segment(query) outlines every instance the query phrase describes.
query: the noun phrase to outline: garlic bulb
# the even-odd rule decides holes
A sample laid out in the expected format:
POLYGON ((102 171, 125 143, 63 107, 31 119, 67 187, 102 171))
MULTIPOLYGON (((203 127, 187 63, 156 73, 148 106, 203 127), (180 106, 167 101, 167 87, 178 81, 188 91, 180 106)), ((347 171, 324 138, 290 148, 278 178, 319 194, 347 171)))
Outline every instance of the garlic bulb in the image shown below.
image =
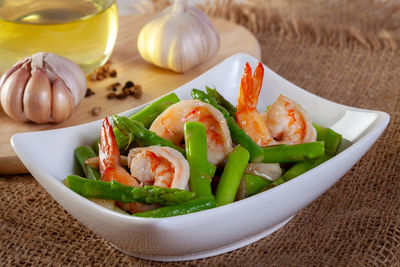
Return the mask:
POLYGON ((11 69, 4 73, 0 80, 0 97, 1 105, 5 113, 12 118, 18 121, 32 121, 36 123, 60 122, 70 117, 74 108, 79 105, 86 92, 86 77, 79 67, 73 62, 66 58, 50 53, 39 52, 30 57, 25 58, 17 62, 11 69))
POLYGON ((179 72, 185 72, 200 63, 215 55, 219 47, 219 35, 216 29, 205 13, 194 7, 187 4, 186 0, 175 0, 175 3, 150 20, 141 30, 138 37, 138 49, 141 56, 146 60, 160 67, 170 69, 179 72))

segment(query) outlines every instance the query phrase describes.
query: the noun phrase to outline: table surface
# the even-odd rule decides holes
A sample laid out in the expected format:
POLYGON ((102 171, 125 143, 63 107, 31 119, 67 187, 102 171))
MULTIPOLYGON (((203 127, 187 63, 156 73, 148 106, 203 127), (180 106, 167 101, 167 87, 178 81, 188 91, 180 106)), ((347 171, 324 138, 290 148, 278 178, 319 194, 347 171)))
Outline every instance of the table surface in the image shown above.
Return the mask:
POLYGON ((322 0, 317 2, 313 0, 245 0, 238 4, 231 1, 214 1, 203 8, 209 15, 229 19, 241 24, 254 33, 260 42, 263 63, 288 80, 313 93, 327 99, 350 106, 385 111, 391 116, 391 121, 383 134, 366 154, 346 175, 319 198, 297 214, 290 222, 270 236, 237 250, 214 257, 182 263, 161 263, 146 261, 124 255, 75 220, 55 202, 30 175, 0 177, 0 262, 10 265, 105 265, 156 265, 257 266, 261 265, 284 266, 400 266, 400 130, 400 74, 400 2, 391 0, 378 2, 373 0, 322 0))

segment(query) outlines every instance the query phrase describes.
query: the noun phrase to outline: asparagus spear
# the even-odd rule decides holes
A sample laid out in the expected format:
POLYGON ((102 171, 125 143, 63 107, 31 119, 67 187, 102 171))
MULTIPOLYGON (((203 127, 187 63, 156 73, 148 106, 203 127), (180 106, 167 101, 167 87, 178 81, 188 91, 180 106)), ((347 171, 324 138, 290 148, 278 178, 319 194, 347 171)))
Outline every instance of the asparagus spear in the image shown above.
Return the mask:
MULTIPOLYGON (((175 93, 171 93, 153 102, 147 106, 130 117, 128 118, 142 123, 145 128, 149 128, 154 120, 166 109, 173 104, 179 102, 179 98, 177 97, 175 93)), ((124 149, 127 145, 129 141, 129 137, 128 137, 123 134, 116 128, 114 128, 114 134, 115 134, 118 146, 120 149, 124 149)))
POLYGON ((325 155, 323 156, 315 159, 309 160, 303 161, 305 162, 300 162, 294 165, 287 171, 286 171, 282 177, 284 181, 288 181, 310 170, 315 167, 332 158, 333 157, 329 155, 325 155))
POLYGON ((133 216, 140 217, 150 217, 155 218, 168 217, 182 215, 191 213, 216 207, 216 203, 214 198, 211 194, 210 196, 205 196, 194 199, 178 205, 170 206, 163 207, 146 211, 133 214, 133 216))
POLYGON ((87 198, 95 198, 110 199, 126 203, 138 202, 148 204, 174 205, 186 202, 195 198, 195 193, 188 191, 179 189, 163 188, 155 186, 133 187, 124 185, 114 181, 108 182, 91 180, 75 175, 70 175, 66 177, 68 185, 71 190, 87 198))
POLYGON ((250 162, 261 162, 264 157, 264 153, 263 149, 254 142, 236 122, 234 118, 230 116, 229 112, 225 108, 218 104, 216 100, 212 97, 204 92, 196 89, 193 89, 191 93, 193 99, 197 99, 204 102, 212 105, 222 112, 225 118, 231 135, 232 140, 235 144, 239 144, 243 146, 250 154, 250 162))
MULTIPOLYGON (((147 106, 130 117, 128 118, 142 123, 145 128, 149 128, 154 120, 166 109, 170 106, 180 101, 175 93, 171 93, 153 102, 147 106)), ((120 150, 124 150, 128 145, 130 141, 129 136, 124 135, 118 128, 114 128, 114 134, 116 138, 118 146, 120 150)), ((99 138, 91 145, 94 151, 98 152, 98 146, 99 138)))
POLYGON ((328 128, 323 127, 317 124, 313 124, 313 125, 317 132, 317 141, 324 141, 325 155, 318 157, 319 158, 305 160, 304 162, 300 162, 291 167, 282 177, 285 181, 290 180, 312 169, 333 157, 336 153, 339 146, 342 140, 342 136, 334 131, 328 128))
POLYGON ((235 117, 236 115, 236 107, 233 105, 227 100, 215 89, 209 88, 211 87, 206 86, 206 90, 208 95, 215 99, 217 103, 223 107, 229 112, 230 116, 235 117))
POLYGON ((240 182, 241 178, 248 163, 250 157, 249 153, 246 149, 241 146, 236 146, 232 153, 228 154, 228 159, 221 177, 215 194, 217 206, 220 206, 231 203, 234 201, 240 182))
POLYGON ((264 158, 263 162, 268 163, 287 163, 300 162, 308 159, 312 159, 320 157, 325 154, 325 147, 323 141, 316 141, 318 142, 313 142, 294 145, 282 145, 270 146, 264 147, 264 158))
POLYGON ((190 189, 198 195, 201 196, 211 195, 211 179, 213 176, 216 168, 211 169, 207 158, 207 145, 206 130, 204 125, 198 122, 192 121, 185 122, 184 129, 185 143, 186 155, 190 168, 190 176, 189 181, 190 189))
POLYGON ((262 162, 265 156, 265 152, 264 152, 263 148, 258 145, 247 135, 243 129, 241 129, 239 125, 238 125, 233 117, 228 117, 226 119, 233 143, 238 144, 244 147, 250 154, 250 162, 262 162))
MULTIPOLYGON (((194 88, 191 91, 191 95, 193 99, 197 99, 204 102, 212 105, 216 108, 218 108, 218 104, 214 98, 210 96, 205 92, 201 90, 194 88)), ((228 114, 229 116, 229 113, 228 114)))
POLYGON ((170 106, 180 101, 180 100, 175 93, 171 93, 151 103, 147 106, 130 117, 129 118, 129 119, 141 122, 144 126, 145 128, 149 128, 155 119, 166 109, 170 106))
POLYGON ((257 191, 256 194, 263 192, 279 185, 284 183, 286 181, 281 177, 271 183, 266 185, 257 191))
POLYGON ((317 133, 317 141, 324 141, 325 143, 325 153, 332 156, 335 155, 340 145, 342 140, 342 136, 329 128, 326 128, 317 124, 313 123, 313 127, 316 129, 317 133))
POLYGON ((145 128, 141 123, 131 120, 126 117, 116 115, 113 116, 114 124, 122 133, 128 136, 132 140, 134 139, 135 143, 139 146, 150 146, 154 145, 163 146, 167 146, 175 149, 184 154, 184 149, 181 148, 175 145, 170 141, 163 138, 159 136, 155 133, 145 128))
POLYGON ((191 94, 191 95, 193 99, 197 99, 201 101, 209 104, 213 106, 219 110, 223 113, 224 117, 229 116, 230 116, 229 112, 223 107, 217 103, 217 102, 214 97, 209 96, 206 92, 196 89, 192 89, 191 94))
MULTIPOLYGON (((328 128, 323 127, 313 123, 313 125, 317 132, 317 138, 318 142, 313 142, 316 143, 323 142, 324 146, 325 154, 316 158, 309 158, 302 162, 298 162, 283 174, 284 175, 273 183, 276 183, 279 179, 282 183, 288 181, 312 169, 333 157, 336 153, 337 150, 340 145, 342 139, 341 135, 328 128)), ((272 187, 271 185, 267 185, 260 191, 264 191, 272 187)), ((315 150, 316 153, 319 150, 315 150)), ((307 144, 312 144, 311 142, 307 144)))
MULTIPOLYGON (((282 183, 290 180, 312 169, 333 157, 337 150, 340 144, 342 139, 341 135, 328 128, 325 128, 315 124, 312 125, 316 128, 317 134, 317 140, 320 140, 313 143, 324 143, 325 154, 318 157, 313 157, 322 152, 319 147, 311 148, 310 152, 314 150, 315 151, 307 155, 310 157, 302 162, 299 162, 294 165, 288 170, 284 173, 282 177, 273 182, 275 183, 282 183)), ((271 185, 267 185, 260 191, 264 191, 272 187, 271 185)), ((300 144, 303 145, 310 146, 312 143, 300 144)), ((293 156, 297 155, 291 152, 293 156)), ((293 145, 292 148, 296 148, 293 145)), ((275 186, 279 184, 275 184, 275 186)))
POLYGON ((95 157, 97 156, 93 149, 89 146, 81 146, 77 148, 76 148, 74 152, 75 156, 83 170, 85 174, 88 179, 96 180, 100 180, 100 175, 99 171, 95 168, 92 167, 85 164, 85 161, 89 158, 95 157))
POLYGON ((260 176, 251 174, 244 174, 241 180, 236 196, 237 199, 242 199, 246 198, 255 194, 259 191, 264 187, 271 184, 273 182, 260 176))

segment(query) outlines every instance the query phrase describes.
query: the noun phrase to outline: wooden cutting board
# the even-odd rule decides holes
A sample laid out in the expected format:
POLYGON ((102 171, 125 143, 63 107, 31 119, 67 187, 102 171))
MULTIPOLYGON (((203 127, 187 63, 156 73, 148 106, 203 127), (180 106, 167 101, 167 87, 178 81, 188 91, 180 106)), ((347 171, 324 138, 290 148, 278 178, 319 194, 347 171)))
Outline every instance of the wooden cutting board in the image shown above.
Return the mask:
POLYGON ((98 120, 104 117, 119 113, 149 101, 182 85, 198 76, 228 57, 237 53, 246 53, 260 59, 261 53, 259 44, 255 37, 247 30, 240 26, 222 19, 211 19, 218 30, 220 35, 221 41, 218 54, 208 61, 183 74, 178 74, 168 70, 162 69, 148 63, 141 58, 137 50, 137 36, 140 30, 151 16, 147 15, 133 15, 120 17, 119 33, 114 51, 111 57, 112 63, 111 67, 117 70, 117 78, 108 78, 102 81, 88 82, 88 86, 96 93, 88 98, 84 98, 79 106, 68 120, 59 124, 49 124, 39 125, 32 123, 20 123, 12 120, 0 109, 0 175, 23 173, 28 172, 16 155, 10 145, 10 139, 13 134, 22 132, 46 130, 71 126, 98 120), (114 99, 110 100, 105 97, 110 91, 105 88, 115 82, 125 83, 128 79, 142 86, 143 93, 140 99, 129 97, 123 100, 114 99), (101 112, 96 116, 92 115, 91 111, 93 107, 101 107, 101 112))

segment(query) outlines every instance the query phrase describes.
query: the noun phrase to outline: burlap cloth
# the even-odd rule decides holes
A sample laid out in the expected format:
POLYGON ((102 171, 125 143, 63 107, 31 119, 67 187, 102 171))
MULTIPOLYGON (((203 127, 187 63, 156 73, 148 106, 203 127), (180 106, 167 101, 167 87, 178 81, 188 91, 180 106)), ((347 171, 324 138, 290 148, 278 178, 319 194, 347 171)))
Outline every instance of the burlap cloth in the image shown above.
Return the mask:
MULTIPOLYGON (((238 4, 227 1, 211 2, 203 7, 208 14, 234 20, 254 32, 261 44, 263 62, 285 78, 317 95, 342 104, 363 108, 381 110, 390 114, 391 122, 384 133, 367 153, 340 181, 313 203, 299 213, 285 226, 266 238, 230 253, 200 260, 177 263, 158 263, 127 256, 113 248, 103 240, 81 225, 60 207, 31 176, 0 177, 0 265, 153 265, 194 265, 251 266, 256 265, 289 266, 324 265, 332 266, 395 265, 400 266, 400 72, 400 52, 399 48, 400 28, 400 5, 398 1, 359 0, 347 1, 343 0, 307 1, 286 0, 254 1, 238 4)), ((157 2, 154 9, 162 7, 166 2, 157 2)))

